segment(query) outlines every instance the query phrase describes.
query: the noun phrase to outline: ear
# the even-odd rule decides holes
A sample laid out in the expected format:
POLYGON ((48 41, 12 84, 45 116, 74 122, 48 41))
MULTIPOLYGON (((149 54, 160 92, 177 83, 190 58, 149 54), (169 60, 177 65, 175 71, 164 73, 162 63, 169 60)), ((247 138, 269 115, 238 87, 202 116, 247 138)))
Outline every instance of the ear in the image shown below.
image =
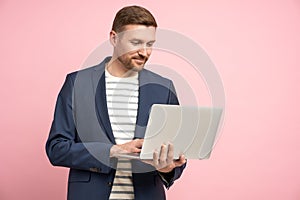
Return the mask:
POLYGON ((111 43, 113 47, 115 47, 117 43, 117 37, 118 37, 116 32, 113 30, 110 32, 110 43, 111 43))

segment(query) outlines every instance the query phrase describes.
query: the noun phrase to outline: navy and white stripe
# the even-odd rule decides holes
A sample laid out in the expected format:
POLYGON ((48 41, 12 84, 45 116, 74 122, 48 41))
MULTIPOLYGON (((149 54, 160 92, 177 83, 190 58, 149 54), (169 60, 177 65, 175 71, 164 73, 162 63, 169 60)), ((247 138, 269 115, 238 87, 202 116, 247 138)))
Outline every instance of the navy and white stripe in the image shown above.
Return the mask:
MULTIPOLYGON (((138 73, 134 76, 123 78, 112 76, 106 69, 105 73, 106 87, 106 95, 108 111, 109 116, 114 136, 117 144, 122 144, 128 142, 133 139, 136 122, 137 113, 138 105, 139 86, 138 77, 138 73)), ((115 176, 109 200, 120 199, 134 199, 134 190, 132 180, 132 173, 131 162, 127 159, 119 159, 118 162, 115 176)))

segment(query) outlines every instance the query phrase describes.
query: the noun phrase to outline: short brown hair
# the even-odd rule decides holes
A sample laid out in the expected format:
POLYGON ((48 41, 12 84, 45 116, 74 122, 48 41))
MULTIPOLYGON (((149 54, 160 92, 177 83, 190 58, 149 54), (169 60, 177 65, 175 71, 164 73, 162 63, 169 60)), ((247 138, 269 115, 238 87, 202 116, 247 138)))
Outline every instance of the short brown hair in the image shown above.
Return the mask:
POLYGON ((112 29, 113 30, 117 32, 121 32, 123 27, 123 26, 131 24, 139 25, 152 26, 157 27, 157 24, 155 19, 151 13, 146 9, 142 7, 138 6, 127 6, 118 11, 113 22, 112 29))

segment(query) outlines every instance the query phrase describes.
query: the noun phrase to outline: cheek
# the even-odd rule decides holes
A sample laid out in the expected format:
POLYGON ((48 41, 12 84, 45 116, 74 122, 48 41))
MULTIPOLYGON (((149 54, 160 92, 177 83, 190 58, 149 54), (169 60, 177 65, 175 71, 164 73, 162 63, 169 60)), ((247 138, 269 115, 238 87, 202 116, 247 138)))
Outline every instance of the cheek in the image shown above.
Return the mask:
POLYGON ((127 53, 129 54, 127 54, 129 58, 132 58, 137 56, 138 54, 139 53, 135 50, 134 50, 130 52, 127 53))
POLYGON ((126 53, 133 52, 138 50, 138 47, 134 46, 129 43, 125 42, 121 42, 119 46, 120 46, 120 50, 121 48, 123 52, 126 53))
POLYGON ((152 48, 147 48, 147 50, 146 50, 148 55, 150 55, 152 52, 152 48))
POLYGON ((131 53, 134 49, 128 45, 122 44, 124 43, 119 43, 115 48, 115 49, 118 53, 119 57, 120 56, 127 54, 131 54, 131 53))
POLYGON ((137 54, 137 52, 135 51, 131 51, 127 52, 122 52, 124 53, 120 56, 123 57, 125 59, 131 59, 131 58, 136 56, 137 54))

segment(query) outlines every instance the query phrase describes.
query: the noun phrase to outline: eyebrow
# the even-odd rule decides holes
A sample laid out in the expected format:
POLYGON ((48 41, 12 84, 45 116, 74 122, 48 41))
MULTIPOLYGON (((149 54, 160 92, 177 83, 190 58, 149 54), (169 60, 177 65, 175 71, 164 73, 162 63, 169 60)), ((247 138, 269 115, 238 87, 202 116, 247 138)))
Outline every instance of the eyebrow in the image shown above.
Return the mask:
MULTIPOLYGON (((137 41, 146 42, 144 40, 136 38, 132 38, 134 39, 130 39, 129 41, 137 41)), ((148 41, 147 43, 153 43, 157 40, 150 40, 152 41, 148 41)))

